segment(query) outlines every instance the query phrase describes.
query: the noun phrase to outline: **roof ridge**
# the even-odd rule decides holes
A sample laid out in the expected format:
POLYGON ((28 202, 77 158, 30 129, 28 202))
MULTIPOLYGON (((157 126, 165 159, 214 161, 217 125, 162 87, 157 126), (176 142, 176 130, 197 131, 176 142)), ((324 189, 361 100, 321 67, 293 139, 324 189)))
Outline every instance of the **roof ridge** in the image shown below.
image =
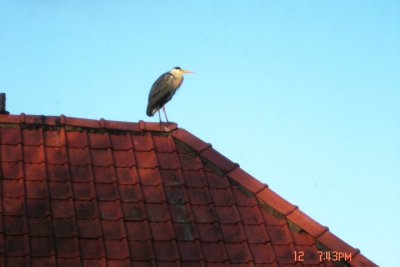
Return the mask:
POLYGON ((165 123, 147 122, 140 120, 137 122, 131 122, 108 120, 101 118, 99 120, 93 119, 88 119, 66 116, 62 114, 58 116, 32 115, 23 113, 16 115, 0 114, 0 124, 23 124, 35 126, 45 125, 57 127, 58 126, 68 126, 80 128, 100 129, 109 130, 113 130, 135 132, 141 132, 146 131, 164 133, 169 133, 177 129, 178 125, 175 123, 165 123))
POLYGON ((351 246, 331 232, 328 227, 322 225, 300 210, 297 206, 292 204, 270 189, 268 185, 261 182, 240 168, 239 164, 233 162, 211 147, 211 144, 206 143, 196 136, 180 127, 171 133, 174 138, 183 143, 196 153, 200 158, 213 166, 218 168, 217 173, 224 175, 242 186, 253 195, 256 199, 284 216, 287 221, 294 224, 302 230, 314 237, 318 243, 331 250, 350 253, 352 255, 350 264, 355 267, 362 266, 378 266, 360 253, 360 250, 351 246))

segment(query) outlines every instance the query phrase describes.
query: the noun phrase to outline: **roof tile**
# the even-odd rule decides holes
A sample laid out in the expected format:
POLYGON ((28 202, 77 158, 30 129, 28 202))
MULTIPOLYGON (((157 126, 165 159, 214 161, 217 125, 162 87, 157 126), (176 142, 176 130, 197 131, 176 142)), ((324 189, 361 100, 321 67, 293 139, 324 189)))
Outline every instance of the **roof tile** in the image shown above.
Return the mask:
MULTIPOLYGON (((47 167, 47 172, 48 178, 49 180, 58 181, 65 181, 70 180, 70 178, 69 169, 67 164, 61 164, 54 165, 52 164, 48 164, 47 167)), ((38 175, 37 178, 43 179, 43 176, 39 177, 38 175)))
POLYGON ((251 192, 254 194, 256 194, 266 188, 268 186, 257 180, 249 174, 240 168, 236 168, 229 173, 228 172, 228 176, 232 179, 246 188, 251 192))
POLYGON ((174 222, 186 223, 194 220, 191 210, 189 205, 169 205, 169 207, 171 219, 174 222))
MULTIPOLYGON (((57 258, 57 265, 55 266, 62 267, 79 266, 81 266, 81 262, 79 258, 57 258)), ((53 264, 49 266, 53 266, 56 264, 53 264)), ((42 266, 44 265, 40 265, 38 266, 42 266)))
POLYGON ((98 200, 105 201, 118 200, 119 198, 117 186, 115 183, 107 184, 103 184, 98 183, 96 186, 97 196, 98 200))
POLYGON ((98 203, 94 200, 84 200, 86 201, 77 200, 76 202, 75 200, 76 217, 79 219, 95 219, 98 215, 98 203))
POLYGON ((74 198, 77 200, 91 200, 95 198, 96 197, 95 186, 91 183, 72 183, 72 186, 74 194, 74 198))
POLYGON ((203 187, 207 186, 207 182, 205 177, 202 171, 198 170, 183 170, 183 174, 184 180, 187 186, 190 187, 203 187))
POLYGON ((158 170, 156 169, 144 169, 140 168, 139 171, 139 175, 141 184, 144 185, 159 185, 162 183, 162 179, 158 170))
POLYGON ((297 207, 293 205, 287 201, 270 189, 270 188, 267 187, 255 195, 261 200, 281 213, 285 215, 289 214, 291 212, 297 208, 297 207))
POLYGON ((228 173, 232 171, 239 166, 237 165, 239 164, 234 163, 211 147, 201 152, 200 155, 206 159, 211 162, 219 168, 225 173, 228 173))
POLYGON ((198 261, 202 259, 203 257, 201 248, 198 242, 194 241, 195 242, 178 242, 178 246, 180 253, 182 262, 183 261, 198 261))
POLYGON ((131 135, 126 133, 114 133, 109 135, 111 140, 111 144, 114 150, 130 150, 133 148, 131 139, 131 135))
POLYGON ((61 147, 46 147, 46 158, 48 163, 51 164, 63 164, 68 163, 68 158, 67 153, 65 148, 61 147))
POLYGON ((121 184, 123 185, 119 185, 119 189, 121 200, 121 201, 132 202, 137 202, 143 200, 143 197, 141 193, 140 187, 138 184, 132 185, 127 185, 121 184))
POLYGON ((317 240, 326 246, 332 249, 333 250, 350 253, 348 252, 353 252, 355 249, 343 241, 333 234, 330 232, 328 231, 324 233, 321 236, 317 238, 317 240), (340 240, 342 242, 337 242, 340 240))
POLYGON ((50 204, 48 199, 27 199, 27 201, 28 213, 29 217, 45 217, 50 215, 50 204))
POLYGON ((208 185, 211 188, 226 188, 230 187, 230 183, 227 177, 218 175, 214 172, 209 169, 210 168, 205 168, 205 175, 207 179, 208 185))
POLYGON ((192 241, 198 239, 198 234, 194 223, 174 223, 174 226, 176 238, 179 241, 192 241))
POLYGON ((92 148, 101 149, 105 149, 110 147, 110 143, 108 135, 103 133, 93 132, 89 132, 88 136, 89 140, 90 147, 92 148))
POLYGON ((81 239, 79 240, 83 258, 96 259, 97 257, 97 259, 101 258, 105 256, 104 244, 102 240, 103 239, 98 238, 96 239, 81 239))
POLYGON ((221 224, 224 240, 226 242, 242 242, 246 240, 245 234, 240 224, 221 224))
POLYGON ((226 250, 223 242, 202 242, 202 246, 206 260, 209 262, 225 262, 228 258, 226 250))
POLYGON ((242 243, 227 243, 226 246, 227 251, 231 262, 234 263, 247 263, 252 260, 251 254, 245 242, 242 243))
MULTIPOLYGON (((24 145, 38 146, 44 144, 44 141, 43 132, 41 128, 37 129, 23 129, 22 132, 23 141, 24 145)), ((18 135, 20 134, 13 132, 15 133, 10 132, 10 135, 15 136, 12 138, 19 138, 18 135)))
POLYGON ((66 139, 65 132, 62 130, 47 130, 45 131, 44 132, 45 142, 47 146, 57 147, 66 145, 66 139))
POLYGON ((258 264, 272 263, 275 261, 275 257, 273 249, 270 243, 261 243, 257 244, 249 244, 250 251, 251 251, 254 256, 254 262, 258 264))
POLYGON ((252 207, 257 205, 257 201, 254 197, 247 194, 244 194, 243 192, 236 188, 233 188, 232 191, 235 201, 235 203, 239 206, 243 206, 252 207))
POLYGON ((178 129, 175 131, 173 131, 171 135, 175 138, 184 143, 188 145, 196 151, 198 151, 200 152, 206 149, 207 148, 211 147, 211 145, 202 141, 202 140, 183 129, 178 129))
POLYGON ((255 207, 238 207, 237 210, 238 210, 244 224, 258 224, 262 223, 262 220, 261 215, 260 215, 258 206, 253 206, 255 207))
POLYGON ((90 182, 94 179, 91 171, 89 166, 71 166, 71 174, 73 182, 90 182))
POLYGON ((32 257, 31 260, 32 267, 51 267, 56 265, 54 257, 44 258, 38 258, 32 257))
POLYGON ((59 238, 70 238, 78 235, 75 222, 71 219, 67 218, 69 219, 54 219, 53 222, 53 227, 54 235, 59 238))
MULTIPOLYGON (((23 173, 22 164, 21 162, 2 162, 1 167, 2 173, 2 177, 8 179, 18 179, 23 177, 23 173)), ((26 175, 26 179, 30 179, 33 177, 37 177, 39 174, 37 170, 33 170, 28 167, 25 174, 26 175)), ((45 172, 43 172, 43 176, 40 177, 43 178, 45 172)), ((31 165, 29 164, 28 164, 26 165, 31 165)))
POLYGON ((70 162, 71 165, 78 165, 85 166, 91 162, 90 156, 89 149, 85 148, 70 148, 68 150, 70 162))
POLYGON ((27 222, 26 217, 24 216, 3 216, 4 226, 4 233, 7 235, 23 235, 28 233, 27 222))
POLYGON ((187 189, 190 202, 194 205, 207 205, 211 203, 212 203, 212 198, 208 190, 207 190, 203 188, 189 188, 187 189))
POLYGON ((269 241, 271 241, 270 240, 266 231, 264 224, 256 224, 252 225, 248 224, 243 225, 243 227, 244 229, 249 243, 265 243, 269 241))
POLYGON ((166 186, 180 186, 184 184, 184 179, 180 171, 176 170, 160 170, 160 173, 163 178, 163 184, 166 186))
POLYGON ((85 267, 107 267, 107 264, 105 258, 91 259, 84 259, 86 258, 82 259, 82 266, 85 267))
POLYGON ((202 164, 200 158, 196 156, 190 154, 184 153, 180 153, 179 155, 178 153, 179 160, 183 170, 199 170, 202 168, 202 164))
POLYGON ((236 223, 240 221, 240 219, 236 209, 234 206, 216 206, 215 208, 220 222, 223 223, 236 223))
POLYGON ((176 154, 167 153, 163 153, 159 152, 158 154, 157 152, 157 157, 159 164, 160 168, 168 170, 169 169, 173 169, 171 170, 177 169, 180 167, 178 158, 177 158, 176 154))
POLYGON ((120 201, 100 201, 99 204, 100 215, 102 219, 113 220, 114 220, 122 218, 123 215, 122 214, 121 206, 119 202, 120 201))
POLYGON ((153 240, 162 241, 166 241, 174 239, 175 233, 174 235, 174 231, 170 222, 151 222, 150 225, 151 232, 152 234, 153 240))
POLYGON ((28 163, 40 163, 45 161, 44 150, 45 149, 41 146, 24 146, 23 149, 23 157, 25 162, 28 163))
POLYGON ((152 242, 150 241, 131 241, 130 240, 129 245, 131 249, 132 257, 133 260, 138 260, 147 261, 155 258, 154 253, 154 251, 152 247, 152 242))
POLYGON ((11 198, 3 197, 3 214, 6 215, 11 215, 20 216, 26 214, 26 208, 25 203, 23 198, 11 198))
POLYGON ((78 257, 80 254, 78 242, 79 241, 75 238, 61 238, 63 239, 57 238, 55 241, 56 252, 58 257, 65 257, 69 258, 74 257, 78 257))
POLYGON ((139 180, 137 170, 134 168, 115 168, 115 172, 117 177, 118 177, 118 183, 121 184, 134 184, 138 183, 139 180))
POLYGON ((32 256, 37 257, 45 257, 49 256, 54 255, 55 251, 54 250, 53 242, 52 238, 46 237, 31 237, 30 239, 32 256))
POLYGON ((267 231, 270 238, 274 245, 275 244, 289 244, 293 241, 289 232, 289 230, 287 226, 267 226, 267 231))
POLYGON ((167 200, 168 203, 174 205, 185 204, 187 201, 188 203, 188 197, 184 188, 176 187, 164 187, 165 192, 167 200))
POLYGON ((22 147, 19 145, 2 145, 0 146, 1 150, 1 154, 0 154, 2 161, 9 162, 14 162, 21 161, 23 157, 22 156, 22 151, 21 153, 22 147))
POLYGON ((111 259, 125 259, 130 257, 127 240, 126 239, 122 239, 120 240, 106 240, 104 241, 106 248, 107 253, 107 257, 111 259))
POLYGON ((275 252, 276 257, 279 264, 294 264, 295 262, 293 254, 293 251, 295 251, 295 247, 291 245, 276 245, 274 244, 272 245, 275 252))
POLYGON ((17 256, 23 256, 28 254, 29 252, 29 243, 27 234, 22 236, 5 236, 5 247, 8 255, 17 256))
POLYGON ((89 146, 89 142, 87 138, 86 132, 82 131, 67 131, 66 133, 68 145, 71 148, 79 148, 81 149, 89 146))
POLYGON ((123 201, 122 206, 123 211, 125 220, 140 221, 144 220, 146 217, 147 219, 146 210, 143 202, 133 203, 124 203, 123 201))
POLYGON ((102 234, 101 226, 99 220, 77 220, 78 229, 80 238, 97 238, 101 236, 102 234))
POLYGON ((151 221, 159 221, 157 222, 167 221, 169 218, 169 211, 167 205, 163 204, 150 204, 150 203, 146 205, 146 206, 150 222, 151 221))
POLYGON ((164 136, 160 136, 154 135, 153 138, 154 145, 157 152, 160 152, 171 153, 175 151, 177 151, 176 150, 173 138, 172 139, 169 135, 168 137, 164 136))
POLYGON ((3 145, 16 145, 21 143, 22 141, 20 128, 19 127, 15 127, 13 128, 0 128, 0 144, 3 145))
POLYGON ((20 198, 18 197, 23 197, 25 192, 24 191, 24 184, 22 179, 17 180, 13 179, 14 180, 1 179, 1 181, 2 193, 4 197, 15 197, 20 198))
POLYGON ((179 256, 176 243, 175 241, 153 241, 153 244, 157 260, 162 261, 173 261, 179 259, 179 256))
POLYGON ((23 267, 30 266, 30 257, 27 256, 23 257, 12 257, 12 254, 10 254, 10 257, 7 257, 7 266, 23 267))
POLYGON ((49 189, 50 193, 50 197, 53 199, 68 199, 72 198, 72 192, 69 183, 62 182, 56 181, 58 182, 49 181, 48 184, 49 189))
POLYGON ((206 242, 214 242, 218 241, 223 240, 223 236, 222 232, 221 225, 217 223, 208 223, 206 224, 198 224, 197 228, 198 228, 201 241, 206 242))
POLYGON ((45 218, 29 218, 30 235, 33 236, 48 236, 52 234, 52 222, 49 217, 45 218))
POLYGON ((61 200, 55 199, 51 201, 52 210, 52 214, 54 218, 68 218, 74 216, 75 213, 74 208, 73 202, 71 199, 61 200))
POLYGON ((123 220, 102 220, 102 223, 103 235, 105 239, 110 239, 119 240, 126 237, 127 236, 126 234, 124 225, 123 220))
POLYGON ((93 172, 95 179, 96 182, 99 183, 112 183, 116 182, 116 179, 113 168, 110 166, 94 166, 93 168, 93 172))
POLYGON ((140 222, 136 222, 128 221, 125 223, 129 240, 133 240, 144 241, 148 240, 151 238, 150 231, 149 227, 147 223, 142 221, 140 222))
POLYGON ((163 188, 161 185, 155 186, 144 186, 143 184, 142 189, 143 195, 146 202, 149 203, 162 203, 166 201, 166 199, 163 188))
POLYGON ((307 232, 313 236, 316 237, 320 236, 320 235, 328 230, 327 228, 321 225, 298 209, 296 209, 286 217, 293 222, 307 232))
POLYGON ((132 167, 135 165, 136 165, 134 157, 134 154, 132 150, 125 150, 117 151, 119 150, 114 150, 113 153, 115 165, 117 167, 121 167, 121 168, 125 167, 127 168, 132 167))
POLYGON ((112 152, 108 149, 91 149, 91 152, 92 162, 94 166, 109 166, 113 164, 113 159, 111 153, 112 152))
POLYGON ((223 205, 230 206, 234 204, 234 201, 233 196, 230 190, 226 189, 210 189, 210 190, 213 200, 214 205, 223 205))
POLYGON ((139 168, 153 168, 158 167, 158 164, 157 159, 155 154, 151 151, 147 152, 146 151, 142 152, 137 152, 135 153, 137 164, 139 168))
POLYGON ((133 135, 132 138, 132 142, 135 149, 135 151, 146 151, 148 152, 154 149, 154 146, 152 140, 151 135, 147 134, 143 135, 133 135))
POLYGON ((218 221, 216 213, 216 211, 209 206, 194 206, 193 208, 193 212, 197 223, 212 223, 218 221))

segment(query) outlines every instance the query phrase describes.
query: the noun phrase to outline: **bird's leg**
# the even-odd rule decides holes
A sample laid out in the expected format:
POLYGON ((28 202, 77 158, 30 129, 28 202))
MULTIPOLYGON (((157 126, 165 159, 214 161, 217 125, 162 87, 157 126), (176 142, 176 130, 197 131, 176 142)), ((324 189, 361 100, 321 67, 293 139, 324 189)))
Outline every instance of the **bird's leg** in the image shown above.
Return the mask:
POLYGON ((165 104, 162 108, 166 119, 167 124, 169 124, 168 118, 166 113, 165 106, 165 104))
POLYGON ((159 121, 161 127, 162 122, 160 112, 158 109, 159 121))

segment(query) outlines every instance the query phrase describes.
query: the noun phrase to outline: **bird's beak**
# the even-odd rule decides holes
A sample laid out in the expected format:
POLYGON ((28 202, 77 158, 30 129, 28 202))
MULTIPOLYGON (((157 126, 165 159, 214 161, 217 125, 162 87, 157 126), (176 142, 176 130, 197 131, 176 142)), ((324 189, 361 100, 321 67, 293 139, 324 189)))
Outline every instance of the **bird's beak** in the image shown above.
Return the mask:
POLYGON ((182 73, 186 74, 195 73, 193 71, 187 70, 182 70, 182 73))

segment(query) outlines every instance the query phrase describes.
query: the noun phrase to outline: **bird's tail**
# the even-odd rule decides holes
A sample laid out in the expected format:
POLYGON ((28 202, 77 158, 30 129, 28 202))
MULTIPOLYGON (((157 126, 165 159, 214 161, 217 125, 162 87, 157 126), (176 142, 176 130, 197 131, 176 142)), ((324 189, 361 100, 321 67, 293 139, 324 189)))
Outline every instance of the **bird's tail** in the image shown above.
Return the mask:
POLYGON ((151 108, 152 107, 148 106, 146 112, 147 116, 152 117, 156 112, 156 110, 151 108))

